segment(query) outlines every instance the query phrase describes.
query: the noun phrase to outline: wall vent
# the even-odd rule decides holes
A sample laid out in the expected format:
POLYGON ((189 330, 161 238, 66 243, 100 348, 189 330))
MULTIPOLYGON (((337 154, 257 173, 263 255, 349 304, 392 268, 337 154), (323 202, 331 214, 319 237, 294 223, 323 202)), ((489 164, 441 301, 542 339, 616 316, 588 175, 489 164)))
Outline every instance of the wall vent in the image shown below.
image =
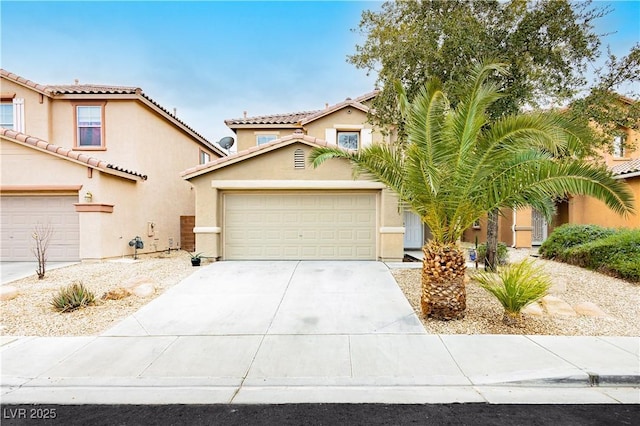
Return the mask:
POLYGON ((296 149, 294 153, 294 168, 297 169, 305 169, 305 158, 304 151, 301 149, 296 149))

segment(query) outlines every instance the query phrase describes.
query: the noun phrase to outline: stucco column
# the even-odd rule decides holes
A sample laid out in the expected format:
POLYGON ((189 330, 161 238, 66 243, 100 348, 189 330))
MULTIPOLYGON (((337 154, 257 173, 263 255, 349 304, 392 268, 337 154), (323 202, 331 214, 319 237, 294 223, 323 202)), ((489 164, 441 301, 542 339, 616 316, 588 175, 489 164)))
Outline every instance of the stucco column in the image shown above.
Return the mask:
POLYGON ((380 220, 379 227, 380 251, 379 255, 381 261, 402 261, 404 254, 404 235, 405 229, 403 225, 403 214, 398 208, 398 198, 394 193, 387 189, 383 189, 380 194, 380 220))
POLYGON ((221 199, 221 195, 218 188, 199 188, 196 192, 196 225, 194 229, 196 240, 196 252, 201 252, 203 256, 218 259, 221 255, 221 225, 218 219, 221 199), (206 202, 198 199, 203 197, 206 198, 206 202))

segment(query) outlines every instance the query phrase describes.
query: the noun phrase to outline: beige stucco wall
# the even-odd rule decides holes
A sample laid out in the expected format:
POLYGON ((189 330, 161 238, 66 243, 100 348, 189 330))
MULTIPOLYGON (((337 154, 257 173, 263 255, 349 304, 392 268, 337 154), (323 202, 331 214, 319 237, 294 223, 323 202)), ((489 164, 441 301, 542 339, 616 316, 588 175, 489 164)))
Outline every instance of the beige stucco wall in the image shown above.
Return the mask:
POLYGON ((297 130, 302 130, 304 134, 323 140, 326 138, 326 129, 349 130, 348 128, 340 129, 340 125, 354 126, 362 126, 367 129, 373 129, 372 136, 372 142, 376 143, 385 141, 384 136, 367 122, 367 114, 359 109, 351 107, 345 107, 308 123, 301 127, 299 126, 285 126, 277 127, 272 125, 266 126, 256 125, 250 128, 240 128, 235 130, 236 136, 237 151, 239 152, 250 148, 256 146, 256 138, 257 134, 273 134, 280 138, 291 135, 297 130))
MULTIPOLYGON (((339 125, 362 125, 364 128, 371 129, 371 125, 367 123, 367 117, 366 113, 358 109, 351 107, 345 107, 332 113, 311 122, 305 125, 306 134, 324 140, 326 136, 325 130, 328 128, 340 130, 349 130, 349 128, 341 129, 339 125)), ((374 143, 383 141, 382 135, 375 130, 372 134, 372 140, 374 143)))
MULTIPOLYGON (((81 259, 97 259, 132 254, 128 241, 139 235, 146 245, 141 253, 180 247, 180 216, 195 215, 195 189, 179 175, 182 171, 198 164, 201 150, 208 152, 213 160, 218 156, 137 99, 107 99, 105 106, 105 150, 78 151, 123 168, 148 176, 148 180, 135 182, 95 171, 89 175, 87 166, 79 165, 5 140, 2 144, 2 185, 82 185, 78 200, 82 202, 88 190, 94 195, 92 202, 113 205, 113 213, 84 212, 80 214, 81 259), (149 234, 149 222, 155 225, 153 234, 149 234), (25 174, 25 167, 34 172, 25 174)), ((15 92, 17 97, 25 98, 25 111, 26 133, 67 149, 73 149, 75 127, 72 101, 67 99, 50 99, 45 96, 43 105, 39 103, 40 94, 3 79, 3 92, 15 92)))
MULTIPOLYGON (((214 258, 224 257, 221 231, 224 229, 222 200, 225 193, 243 191, 284 191, 291 190, 307 192, 328 190, 334 192, 342 190, 334 188, 328 189, 330 181, 345 181, 354 182, 351 165, 343 160, 330 160, 315 170, 309 166, 304 169, 294 169, 293 155, 296 149, 303 149, 306 159, 313 148, 303 143, 293 143, 286 146, 220 169, 190 179, 196 192, 196 250, 214 258), (278 189, 269 188, 269 181, 285 182, 286 186, 278 189), (234 182, 235 188, 228 188, 229 182, 234 182), (255 185, 262 185, 257 189, 255 185)), ((377 253, 382 260, 400 260, 403 256, 403 234, 396 228, 403 227, 402 216, 398 210, 396 197, 387 190, 366 188, 361 190, 370 192, 374 191, 380 194, 378 198, 378 242, 377 253)), ((360 189, 346 188, 342 191, 357 191, 360 189)), ((358 180, 366 182, 366 178, 358 180)))
POLYGON ((569 200, 568 217, 570 223, 581 224, 593 224, 606 227, 623 228, 640 228, 640 176, 625 180, 634 196, 635 202, 635 214, 624 216, 619 215, 612 211, 602 202, 596 199, 590 197, 580 196, 573 197, 569 200))
POLYGON ((45 140, 50 139, 50 126, 51 102, 50 98, 32 90, 26 88, 11 81, 1 78, 0 81, 0 92, 5 93, 15 93, 15 97, 24 99, 25 133, 45 140))
POLYGON ((263 127, 257 126, 254 128, 244 129, 236 129, 236 150, 239 152, 257 146, 257 141, 256 136, 259 134, 272 134, 279 138, 290 135, 300 127, 263 127))

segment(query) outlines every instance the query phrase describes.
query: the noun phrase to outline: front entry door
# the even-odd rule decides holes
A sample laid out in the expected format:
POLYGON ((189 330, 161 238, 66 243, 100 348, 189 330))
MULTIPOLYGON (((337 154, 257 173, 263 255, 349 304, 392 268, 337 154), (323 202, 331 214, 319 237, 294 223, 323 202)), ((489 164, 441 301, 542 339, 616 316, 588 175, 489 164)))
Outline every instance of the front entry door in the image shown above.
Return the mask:
POLYGON ((546 240, 547 236, 548 225, 546 220, 544 216, 538 211, 534 209, 532 212, 532 246, 539 246, 546 240))
POLYGON ((404 240, 404 249, 420 249, 424 244, 424 240, 423 225, 419 216, 410 211, 404 211, 404 225, 405 229, 404 240))

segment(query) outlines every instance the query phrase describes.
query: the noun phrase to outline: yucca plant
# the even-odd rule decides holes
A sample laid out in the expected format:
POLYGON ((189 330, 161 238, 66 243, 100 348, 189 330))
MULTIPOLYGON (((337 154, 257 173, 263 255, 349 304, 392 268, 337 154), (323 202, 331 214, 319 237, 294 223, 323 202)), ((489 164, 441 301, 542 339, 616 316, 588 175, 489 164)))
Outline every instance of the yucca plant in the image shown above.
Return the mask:
POLYGON ((57 294, 52 299, 51 304, 56 311, 63 312, 68 312, 93 304, 95 300, 95 295, 84 286, 82 282, 76 282, 66 287, 61 288, 57 294))
POLYGON ((544 273, 540 267, 536 267, 533 262, 525 260, 521 262, 512 264, 501 269, 496 273, 480 272, 475 277, 481 287, 496 297, 504 309, 503 322, 508 325, 518 324, 522 318, 521 313, 522 309, 546 295, 551 285, 551 278, 544 273))

